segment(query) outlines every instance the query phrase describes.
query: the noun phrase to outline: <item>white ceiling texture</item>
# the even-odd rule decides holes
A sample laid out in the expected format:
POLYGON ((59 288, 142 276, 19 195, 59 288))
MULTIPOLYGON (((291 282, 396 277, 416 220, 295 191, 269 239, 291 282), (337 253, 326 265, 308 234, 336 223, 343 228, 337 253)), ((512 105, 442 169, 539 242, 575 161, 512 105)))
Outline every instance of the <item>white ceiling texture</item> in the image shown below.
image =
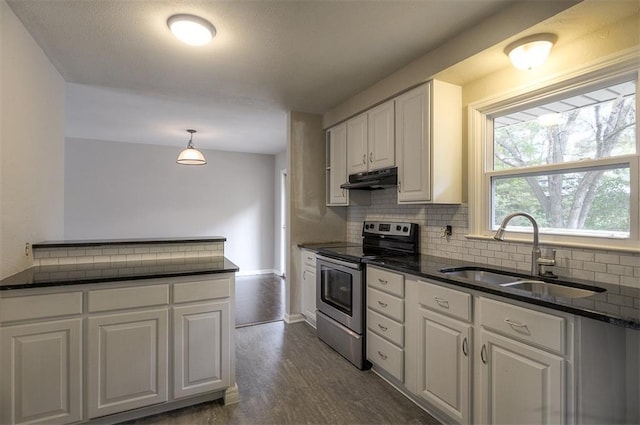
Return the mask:
POLYGON ((286 146, 286 115, 289 110, 321 114, 497 11, 511 0, 330 1, 326 0, 270 1, 56 0, 9 0, 10 6, 67 82, 66 131, 68 137, 183 147, 188 139, 187 128, 197 129, 194 141, 198 148, 271 154, 283 151, 286 146), (217 35, 210 44, 198 48, 177 41, 166 26, 167 17, 180 13, 194 14, 209 20, 217 29, 217 35))

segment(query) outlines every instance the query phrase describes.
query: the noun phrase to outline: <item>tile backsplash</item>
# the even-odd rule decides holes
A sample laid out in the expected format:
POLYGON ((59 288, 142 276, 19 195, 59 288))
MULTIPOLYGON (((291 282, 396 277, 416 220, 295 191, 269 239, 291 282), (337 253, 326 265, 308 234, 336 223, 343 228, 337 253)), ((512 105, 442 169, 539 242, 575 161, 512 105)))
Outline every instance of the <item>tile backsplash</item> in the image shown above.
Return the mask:
POLYGON ((184 243, 132 244, 123 243, 115 245, 109 244, 86 247, 70 247, 42 248, 34 249, 34 266, 40 266, 93 263, 116 262, 132 262, 157 260, 181 262, 188 258, 224 256, 224 242, 186 242, 184 243))
MULTIPOLYGON (((395 190, 386 189, 372 192, 371 205, 349 207, 347 213, 347 241, 352 242, 361 242, 362 223, 366 220, 379 220, 415 222, 421 226, 421 254, 453 258, 482 264, 502 266, 526 271, 530 271, 531 251, 531 244, 468 239, 464 237, 468 232, 467 205, 397 205, 397 194, 395 190), (452 225, 452 236, 443 237, 442 228, 447 225, 452 225)), ((560 276, 569 277, 632 287, 640 289, 640 253, 628 253, 590 249, 581 249, 562 247, 555 247, 557 264, 552 270, 560 276)), ((545 248, 543 240, 542 247, 544 253, 545 248)))

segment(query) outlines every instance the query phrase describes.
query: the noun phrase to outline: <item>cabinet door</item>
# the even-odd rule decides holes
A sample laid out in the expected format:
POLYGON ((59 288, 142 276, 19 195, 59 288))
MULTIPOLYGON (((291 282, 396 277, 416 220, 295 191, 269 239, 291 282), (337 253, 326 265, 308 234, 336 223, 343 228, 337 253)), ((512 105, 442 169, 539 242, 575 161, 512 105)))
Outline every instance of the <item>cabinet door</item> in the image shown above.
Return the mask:
POLYGON ((347 129, 346 144, 347 142, 347 173, 351 174, 368 171, 368 135, 367 114, 365 113, 354 118, 348 121, 346 125, 347 129))
POLYGON ((174 363, 174 398, 178 398, 226 388, 230 385, 230 346, 229 323, 229 301, 178 307, 173 308, 173 325, 174 339, 173 343, 174 363))
POLYGON ((396 125, 396 161, 398 169, 398 203, 411 203, 426 202, 431 199, 431 186, 430 163, 431 159, 430 146, 430 125, 431 127, 429 108, 430 94, 429 85, 427 84, 398 97, 395 102, 396 125))
POLYGON ((82 341, 81 336, 82 318, 0 328, 0 423, 5 424, 66 424, 81 421, 82 363, 82 341))
POLYGON ((368 154, 369 170, 374 170, 395 166, 395 129, 394 102, 390 101, 368 111, 368 144, 369 152, 368 154))
POLYGON ((315 268, 304 266, 302 275, 303 293, 303 313, 308 322, 315 325, 316 321, 316 275, 315 268))
POLYGON ((481 362, 481 390, 480 398, 481 422, 495 424, 566 424, 565 411, 565 376, 564 362, 562 358, 513 340, 482 330, 481 335, 481 346, 478 350, 481 362))
POLYGON ((88 318, 88 360, 87 365, 88 405, 88 417, 93 418, 167 401, 167 371, 168 309, 160 309, 148 311, 107 315, 88 318))
POLYGON ((420 322, 419 327, 418 395, 434 405, 460 424, 470 424, 470 404, 471 326, 458 321, 424 309, 420 309, 419 318, 420 322))
POLYGON ((347 181, 347 157, 346 153, 347 141, 346 123, 328 130, 328 146, 329 151, 328 160, 328 194, 327 201, 329 205, 348 205, 348 191, 339 187, 347 181))

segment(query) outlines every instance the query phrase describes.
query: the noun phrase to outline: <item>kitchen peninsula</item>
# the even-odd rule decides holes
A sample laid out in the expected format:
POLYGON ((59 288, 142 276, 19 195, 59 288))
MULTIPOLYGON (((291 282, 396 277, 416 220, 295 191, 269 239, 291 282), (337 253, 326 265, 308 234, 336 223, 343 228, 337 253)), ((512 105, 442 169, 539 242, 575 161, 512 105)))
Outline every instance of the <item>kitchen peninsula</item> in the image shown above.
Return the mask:
POLYGON ((114 423, 220 398, 227 404, 238 402, 239 396, 235 380, 234 320, 235 264, 224 257, 224 237, 199 237, 193 238, 136 239, 44 242, 33 246, 34 266, 0 281, 0 368, 2 372, 0 423, 22 423, 36 421, 63 423, 85 422, 114 423))

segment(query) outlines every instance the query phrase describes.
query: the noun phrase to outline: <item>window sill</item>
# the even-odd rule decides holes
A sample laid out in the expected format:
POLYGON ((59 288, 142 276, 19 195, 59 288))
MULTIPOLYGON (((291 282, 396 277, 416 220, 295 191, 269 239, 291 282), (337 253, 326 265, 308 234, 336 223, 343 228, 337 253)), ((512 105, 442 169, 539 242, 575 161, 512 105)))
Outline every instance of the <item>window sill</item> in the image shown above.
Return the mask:
MULTIPOLYGON (((540 245, 547 246, 552 246, 569 248, 598 250, 611 251, 630 253, 640 253, 640 244, 636 241, 604 240, 598 243, 576 242, 545 239, 545 235, 540 235, 540 245)), ((532 244, 532 236, 530 234, 525 237, 508 235, 503 242, 532 244)), ((470 240, 482 240, 500 242, 493 239, 493 234, 468 234, 464 237, 470 240)))

